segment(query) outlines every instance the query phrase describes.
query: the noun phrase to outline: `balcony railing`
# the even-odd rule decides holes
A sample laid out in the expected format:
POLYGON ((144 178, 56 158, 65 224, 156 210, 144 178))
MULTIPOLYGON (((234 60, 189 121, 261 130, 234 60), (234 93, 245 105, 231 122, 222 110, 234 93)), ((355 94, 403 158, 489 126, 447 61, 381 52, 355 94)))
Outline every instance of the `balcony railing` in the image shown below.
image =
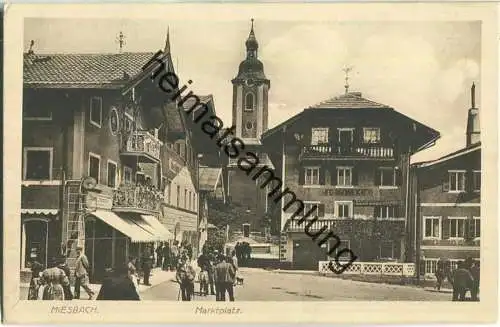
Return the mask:
POLYGON ((160 152, 161 144, 160 140, 156 138, 148 132, 144 131, 138 131, 131 134, 128 139, 125 148, 122 152, 123 155, 129 155, 142 156, 148 159, 148 161, 158 161, 160 158, 160 152))
POLYGON ((394 149, 390 147, 374 146, 375 145, 365 146, 352 146, 348 147, 337 145, 326 144, 324 145, 312 145, 304 146, 300 157, 302 159, 338 157, 361 158, 390 159, 394 159, 394 149))
POLYGON ((150 213, 155 213, 159 211, 163 196, 159 191, 150 189, 144 186, 123 185, 113 191, 113 210, 121 212, 134 212, 147 214, 150 213))

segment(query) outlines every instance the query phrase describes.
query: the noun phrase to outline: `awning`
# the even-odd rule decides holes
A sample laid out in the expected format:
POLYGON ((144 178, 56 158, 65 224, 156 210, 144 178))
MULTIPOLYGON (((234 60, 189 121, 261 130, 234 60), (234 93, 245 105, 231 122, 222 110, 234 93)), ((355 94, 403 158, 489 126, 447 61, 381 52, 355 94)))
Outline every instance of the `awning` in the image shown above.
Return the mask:
POLYGON ((101 210, 97 210, 89 214, 94 216, 124 234, 130 238, 132 242, 152 242, 156 241, 155 235, 143 229, 139 226, 126 217, 121 217, 111 211, 101 210))
POLYGON ((165 241, 172 240, 174 239, 174 235, 169 231, 166 228, 156 217, 149 215, 141 215, 144 220, 150 225, 154 228, 154 231, 157 236, 159 241, 165 241))
POLYGON ((59 211, 58 209, 30 209, 22 208, 21 210, 21 214, 25 214, 42 215, 57 215, 59 211))

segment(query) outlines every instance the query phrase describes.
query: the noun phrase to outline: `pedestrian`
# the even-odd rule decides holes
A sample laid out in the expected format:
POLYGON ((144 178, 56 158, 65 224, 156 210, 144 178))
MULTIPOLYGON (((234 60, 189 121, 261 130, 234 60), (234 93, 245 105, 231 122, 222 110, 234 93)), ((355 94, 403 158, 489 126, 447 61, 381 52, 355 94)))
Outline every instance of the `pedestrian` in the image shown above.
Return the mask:
POLYGON ((138 288, 139 280, 139 278, 137 274, 136 262, 137 262, 136 258, 131 256, 130 258, 129 256, 129 261, 127 265, 128 275, 128 276, 131 280, 136 288, 138 288))
POLYGON ((241 265, 242 261, 242 251, 241 244, 240 242, 236 242, 234 249, 235 253, 237 258, 241 265))
POLYGON ((139 301, 140 299, 136 288, 133 282, 130 277, 129 272, 130 271, 128 265, 126 266, 121 266, 111 271, 110 275, 105 278, 102 285, 96 300, 112 300, 119 301, 128 300, 139 301))
POLYGON ((480 278, 480 262, 476 260, 470 270, 473 278, 473 286, 470 291, 471 291, 471 300, 474 301, 479 301, 478 296, 479 292, 480 278))
POLYGON ((211 265, 210 258, 206 252, 206 247, 204 247, 203 250, 202 254, 198 257, 197 263, 201 270, 200 275, 200 294, 208 295, 209 285, 211 286, 211 293, 213 296, 214 292, 213 285, 213 280, 211 284, 210 281, 210 275, 211 265))
MULTIPOLYGON (((71 275, 71 271, 68 265, 67 266, 66 258, 64 257, 59 258, 59 263, 58 268, 59 268, 64 271, 65 274, 69 281, 70 275, 71 275)), ((68 283, 66 284, 62 284, 65 298, 65 300, 72 300, 73 296, 69 282, 68 283)))
POLYGON ((473 288, 473 283, 474 279, 470 271, 464 267, 467 265, 462 261, 459 261, 456 269, 453 273, 453 288, 452 301, 465 301, 466 291, 473 288))
POLYGON ((234 289, 235 273, 234 266, 230 263, 232 260, 230 256, 226 257, 222 255, 218 258, 220 262, 216 265, 215 270, 215 281, 217 290, 216 301, 225 301, 225 293, 227 292, 229 296, 229 301, 234 301, 234 289))
POLYGON ((169 243, 165 243, 165 244, 162 249, 163 253, 163 265, 162 269, 165 270, 169 270, 171 269, 170 264, 171 266, 171 256, 169 243))
POLYGON ((89 297, 88 299, 91 300, 95 293, 90 289, 89 284, 89 277, 88 273, 89 269, 89 264, 88 260, 86 256, 83 252, 83 248, 79 245, 77 248, 77 257, 75 269, 75 283, 74 298, 79 300, 80 296, 80 287, 84 288, 89 297))
POLYGON ((174 270, 177 266, 178 265, 179 253, 178 241, 174 241, 172 246, 171 247, 171 262, 172 260, 171 266, 171 270, 174 270))
POLYGON ((143 280, 144 285, 149 286, 151 285, 150 280, 151 270, 153 262, 150 254, 149 251, 145 250, 141 261, 142 262, 143 280))
POLYGON ((28 300, 37 300, 38 298, 38 294, 40 286, 40 278, 41 273, 44 269, 43 265, 34 259, 31 263, 31 276, 29 289, 28 294, 28 300))
POLYGON ((192 296, 194 293, 194 281, 196 276, 196 272, 188 260, 187 256, 182 256, 179 261, 179 264, 177 268, 176 275, 176 281, 179 283, 180 291, 182 297, 182 301, 191 301, 192 296))
POLYGON ((236 285, 236 277, 239 277, 239 270, 238 259, 234 250, 233 250, 231 254, 231 259, 230 263, 232 264, 235 271, 235 280, 234 285, 236 285))
POLYGON ((41 277, 41 282, 44 286, 42 300, 59 300, 57 301, 65 300, 64 286, 69 286, 69 280, 64 271, 58 267, 58 261, 56 258, 52 258, 49 262, 49 267, 42 272, 41 277))
POLYGON ((156 250, 157 261, 156 264, 157 267, 162 267, 163 265, 163 244, 164 243, 160 242, 156 250))

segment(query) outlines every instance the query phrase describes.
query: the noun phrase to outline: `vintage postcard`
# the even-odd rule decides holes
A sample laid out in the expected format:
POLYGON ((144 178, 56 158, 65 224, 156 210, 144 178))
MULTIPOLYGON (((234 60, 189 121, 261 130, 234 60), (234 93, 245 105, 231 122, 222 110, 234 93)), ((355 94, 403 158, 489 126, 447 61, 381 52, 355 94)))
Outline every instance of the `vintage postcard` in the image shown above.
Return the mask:
POLYGON ((3 309, 6 323, 181 323, 210 322, 285 323, 361 323, 494 322, 497 316, 497 175, 498 39, 497 5, 493 3, 349 4, 210 4, 10 5, 5 7, 4 66, 4 277, 3 309))

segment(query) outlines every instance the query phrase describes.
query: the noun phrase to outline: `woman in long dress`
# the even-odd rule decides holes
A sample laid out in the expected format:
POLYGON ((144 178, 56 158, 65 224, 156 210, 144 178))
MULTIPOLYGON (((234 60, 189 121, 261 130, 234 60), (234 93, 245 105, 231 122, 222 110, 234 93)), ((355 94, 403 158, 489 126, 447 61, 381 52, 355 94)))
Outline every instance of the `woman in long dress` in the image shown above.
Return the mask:
POLYGON ((40 286, 40 274, 43 270, 43 265, 36 261, 31 262, 31 271, 32 273, 28 295, 28 300, 37 300, 40 286))
POLYGON ((69 286, 69 280, 64 271, 58 267, 57 268, 58 263, 55 258, 50 261, 49 267, 42 272, 41 281, 44 286, 42 300, 65 300, 64 291, 63 286, 69 286))

